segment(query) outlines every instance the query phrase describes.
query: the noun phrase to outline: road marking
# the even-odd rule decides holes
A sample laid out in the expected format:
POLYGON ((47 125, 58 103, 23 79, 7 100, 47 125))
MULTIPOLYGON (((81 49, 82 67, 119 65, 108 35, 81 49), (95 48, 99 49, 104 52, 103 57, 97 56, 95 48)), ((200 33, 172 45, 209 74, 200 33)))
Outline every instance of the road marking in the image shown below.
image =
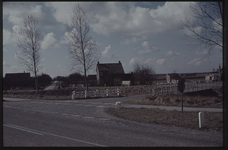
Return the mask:
POLYGON ((65 113, 61 114, 62 115, 71 115, 69 114, 63 114, 65 113))
POLYGON ((82 105, 85 106, 95 106, 93 105, 82 105))
POLYGON ((44 135, 38 132, 33 131, 33 130, 22 127, 20 127, 15 125, 7 124, 9 125, 3 124, 5 126, 16 129, 28 132, 35 134, 42 135, 44 135))
POLYGON ((108 118, 109 119, 103 118, 99 118, 99 120, 111 120, 108 118))
POLYGON ((22 130, 33 133, 42 135, 44 134, 53 136, 62 138, 75 141, 88 144, 93 145, 94 145, 102 147, 107 147, 106 145, 102 145, 95 143, 85 141, 81 140, 68 137, 58 135, 45 132, 35 130, 19 126, 13 125, 8 124, 10 125, 8 125, 4 124, 2 125, 17 129, 22 130))
POLYGON ((76 117, 80 117, 82 115, 70 115, 76 117))
POLYGON ((83 118, 87 118, 90 119, 95 117, 85 117, 83 118))
POLYGON ((104 106, 96 106, 99 107, 106 107, 104 106))

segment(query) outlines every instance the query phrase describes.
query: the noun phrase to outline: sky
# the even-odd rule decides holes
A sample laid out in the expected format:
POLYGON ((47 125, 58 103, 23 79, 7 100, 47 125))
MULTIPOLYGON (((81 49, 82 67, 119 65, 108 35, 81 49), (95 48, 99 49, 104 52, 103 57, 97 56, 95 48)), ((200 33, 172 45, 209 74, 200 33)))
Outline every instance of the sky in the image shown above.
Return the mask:
MULTIPOLYGON (((98 45, 98 51, 101 57, 98 63, 117 63, 121 60, 125 73, 130 73, 133 69, 134 63, 147 64, 152 66, 157 74, 173 73, 174 69, 178 73, 210 72, 214 69, 218 69, 219 63, 222 67, 223 59, 223 54, 221 49, 217 47, 214 49, 214 53, 207 58, 208 50, 201 47, 197 47, 193 49, 189 46, 189 41, 184 38, 184 34, 191 34, 188 30, 180 28, 181 20, 184 20, 185 15, 191 17, 192 13, 189 7, 189 2, 80 2, 81 6, 85 12, 87 17, 90 30, 89 34, 98 45)), ((34 16, 39 22, 38 29, 41 33, 41 49, 40 53, 41 57, 42 68, 38 74, 44 73, 49 75, 53 78, 59 76, 68 76, 75 71, 70 71, 67 66, 69 63, 69 55, 68 50, 69 48, 63 36, 67 33, 66 28, 66 24, 70 24, 72 11, 73 6, 78 2, 3 2, 3 78, 6 73, 17 73, 28 72, 25 67, 18 63, 18 59, 15 54, 17 51, 18 32, 20 27, 23 27, 23 20, 30 14, 34 16)), ((89 75, 96 74, 96 65, 88 73, 89 75)))

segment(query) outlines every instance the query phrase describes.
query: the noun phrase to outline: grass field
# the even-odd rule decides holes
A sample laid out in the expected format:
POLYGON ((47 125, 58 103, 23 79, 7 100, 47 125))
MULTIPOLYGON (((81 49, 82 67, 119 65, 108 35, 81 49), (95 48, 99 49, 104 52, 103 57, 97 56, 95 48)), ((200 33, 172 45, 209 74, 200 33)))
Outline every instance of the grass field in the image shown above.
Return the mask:
MULTIPOLYGON (((223 99, 220 97, 218 97, 218 94, 211 89, 206 90, 196 92, 192 92, 184 94, 183 95, 183 105, 186 107, 194 107, 213 108, 223 108, 223 99)), ((151 96, 147 96, 143 98, 135 100, 132 100, 124 102, 125 103, 131 104, 146 105, 151 105, 170 106, 181 106, 181 102, 182 98, 181 94, 177 95, 178 94, 165 94, 167 95, 151 96)))
POLYGON ((150 124, 157 124, 171 126, 181 127, 189 129, 195 129, 203 131, 216 131, 223 132, 223 113, 209 112, 204 112, 205 120, 205 128, 199 128, 199 125, 198 112, 186 112, 186 111, 182 113, 179 111, 172 111, 162 110, 158 108, 149 108, 151 109, 143 108, 128 108, 122 107, 121 109, 117 109, 111 108, 106 109, 105 112, 116 117, 121 118, 127 120, 143 123, 150 124))

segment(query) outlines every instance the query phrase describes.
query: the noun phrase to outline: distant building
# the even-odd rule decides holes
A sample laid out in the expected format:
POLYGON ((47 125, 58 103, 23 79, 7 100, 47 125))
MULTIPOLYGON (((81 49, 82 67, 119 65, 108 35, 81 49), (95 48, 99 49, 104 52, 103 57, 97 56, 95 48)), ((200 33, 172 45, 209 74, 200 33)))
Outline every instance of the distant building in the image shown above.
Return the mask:
POLYGON ((171 73, 173 74, 168 74, 166 75, 166 79, 167 83, 171 83, 175 84, 179 82, 178 81, 181 77, 176 73, 171 73))
POLYGON ((132 80, 132 78, 133 74, 125 74, 121 63, 119 60, 119 63, 110 63, 100 64, 98 61, 96 68, 97 76, 96 74, 97 80, 97 85, 101 85, 104 86, 104 85, 108 86, 117 85, 121 85, 122 81, 125 81, 132 80))
POLYGON ((12 87, 30 87, 35 85, 33 84, 32 84, 30 76, 30 73, 25 73, 25 72, 23 73, 9 73, 5 74, 5 82, 4 80, 5 84, 4 82, 5 85, 8 89, 12 87))
POLYGON ((219 65, 219 70, 218 68, 217 72, 205 75, 205 80, 206 82, 221 81, 223 80, 223 68, 221 69, 220 63, 219 65))

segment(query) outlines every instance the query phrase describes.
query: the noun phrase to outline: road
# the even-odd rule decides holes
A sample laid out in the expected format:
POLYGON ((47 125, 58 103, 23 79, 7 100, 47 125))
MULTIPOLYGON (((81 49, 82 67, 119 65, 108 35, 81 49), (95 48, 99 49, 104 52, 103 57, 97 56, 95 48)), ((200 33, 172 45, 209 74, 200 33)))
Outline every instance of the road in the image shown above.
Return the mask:
POLYGON ((59 81, 54 81, 51 85, 44 89, 45 90, 53 90, 58 82, 59 81))
POLYGON ((143 146, 158 147, 156 146, 168 147, 172 146, 183 147, 199 146, 208 147, 218 147, 223 146, 223 134, 219 132, 210 132, 194 130, 189 130, 178 127, 170 127, 161 125, 149 124, 143 124, 116 118, 104 113, 104 109, 107 107, 114 107, 115 101, 124 101, 135 98, 140 96, 135 96, 133 97, 111 98, 107 98, 92 100, 61 100, 56 101, 52 100, 23 100, 11 99, 11 101, 3 101, 3 147, 11 146, 55 146, 94 147, 99 146, 103 147, 110 146, 133 146, 131 147, 143 146))

